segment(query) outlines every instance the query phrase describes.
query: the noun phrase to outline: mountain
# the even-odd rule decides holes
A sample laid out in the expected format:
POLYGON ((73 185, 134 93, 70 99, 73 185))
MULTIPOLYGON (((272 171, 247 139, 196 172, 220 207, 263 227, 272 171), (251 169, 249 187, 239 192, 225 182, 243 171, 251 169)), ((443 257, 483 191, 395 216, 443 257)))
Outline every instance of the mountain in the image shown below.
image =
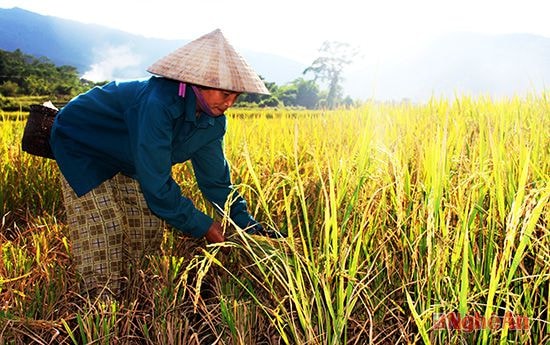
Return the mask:
MULTIPOLYGON (((148 38, 93 24, 87 24, 55 17, 42 15, 18 8, 0 9, 0 49, 11 51, 19 49, 25 53, 48 58, 58 65, 66 64, 77 67, 84 77, 97 80, 134 78, 148 75, 146 68, 159 58, 184 45, 188 40, 168 40, 153 38, 148 38)), ((280 85, 296 79, 307 66, 293 60, 279 56, 239 49, 243 55, 256 71, 266 79, 280 85)))
MULTIPOLYGON (((550 38, 527 34, 508 34, 490 35, 475 33, 455 33, 442 36, 423 46, 418 45, 415 54, 402 53, 375 63, 362 61, 346 69, 343 85, 345 93, 355 98, 386 100, 409 99, 415 101, 424 101, 433 96, 444 96, 452 99, 456 94, 485 95, 496 97, 519 95, 544 90, 550 83, 550 38)), ((47 57, 57 64, 67 64, 77 67, 84 77, 95 80, 136 78, 148 75, 145 70, 153 62, 189 41, 183 40, 167 40, 144 37, 97 25, 87 24, 38 14, 17 8, 0 10, 0 49, 12 51, 18 48, 28 54, 47 57)), ((248 50, 239 49, 255 70, 267 80, 281 85, 300 77, 307 66, 285 57, 248 50)))

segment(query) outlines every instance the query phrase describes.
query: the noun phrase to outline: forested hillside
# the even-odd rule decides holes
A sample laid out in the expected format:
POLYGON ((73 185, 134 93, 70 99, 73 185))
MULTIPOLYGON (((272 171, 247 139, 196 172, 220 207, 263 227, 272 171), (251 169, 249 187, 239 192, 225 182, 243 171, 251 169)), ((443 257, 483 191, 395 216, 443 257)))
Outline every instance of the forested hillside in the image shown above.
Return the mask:
POLYGON ((94 83, 80 79, 77 69, 75 67, 66 65, 61 66, 57 66, 46 57, 42 57, 38 58, 27 54, 18 49, 13 52, 0 50, 0 95, 5 96, 32 95, 40 95, 61 96, 74 95, 90 87, 94 83))
MULTIPOLYGON (((76 67, 66 65, 58 66, 46 57, 35 57, 18 49, 13 52, 0 50, 0 109, 7 110, 27 109, 29 102, 21 102, 21 98, 14 101, 14 97, 27 96, 45 96, 62 104, 72 97, 91 88, 96 85, 100 85, 106 82, 93 82, 81 78, 76 67)), ((290 83, 280 86, 272 82, 265 82, 266 86, 270 91, 272 95, 243 94, 235 106, 246 107, 277 107, 286 106, 312 109, 323 105, 325 95, 314 81, 298 78, 290 83)), ((351 105, 353 101, 349 99, 344 99, 341 105, 351 105)))

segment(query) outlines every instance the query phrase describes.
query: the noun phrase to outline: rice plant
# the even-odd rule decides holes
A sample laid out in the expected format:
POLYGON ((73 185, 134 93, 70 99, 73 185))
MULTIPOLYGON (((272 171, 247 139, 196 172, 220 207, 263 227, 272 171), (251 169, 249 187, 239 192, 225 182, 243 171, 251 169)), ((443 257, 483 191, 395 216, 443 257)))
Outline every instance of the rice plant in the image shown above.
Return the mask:
MULTIPOLYGON (((288 235, 286 239, 272 240, 243 234, 225 217, 227 241, 222 245, 210 245, 167 230, 162 251, 134 269, 123 300, 108 303, 86 299, 78 294, 78 280, 72 267, 70 243, 64 235, 65 225, 55 162, 28 156, 19 149, 24 118, 2 121, 0 148, 2 224, 0 272, 0 342, 19 344, 29 343, 262 344, 459 344, 546 343, 550 341, 549 280, 550 276, 549 211, 550 187, 550 105, 547 92, 524 98, 501 99, 458 97, 452 100, 434 98, 426 104, 394 104, 368 103, 359 108, 328 111, 262 110, 234 110, 230 115, 225 145, 236 189, 247 199, 252 214, 270 228, 288 235)), ((216 215, 197 189, 190 164, 181 164, 172 170, 183 190, 198 206, 216 215)))

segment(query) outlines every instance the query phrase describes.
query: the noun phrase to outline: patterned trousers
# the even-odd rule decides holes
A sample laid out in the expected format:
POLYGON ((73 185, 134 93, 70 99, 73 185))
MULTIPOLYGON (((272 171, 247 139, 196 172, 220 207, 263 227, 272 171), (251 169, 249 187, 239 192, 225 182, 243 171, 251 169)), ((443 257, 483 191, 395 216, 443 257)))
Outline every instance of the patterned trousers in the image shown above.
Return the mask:
POLYGON ((72 246, 72 252, 77 272, 82 277, 83 291, 91 296, 101 294, 106 291, 115 296, 120 294, 128 275, 130 266, 140 263, 144 256, 158 252, 162 243, 165 223, 151 212, 146 203, 137 181, 122 174, 119 174, 81 197, 77 196, 64 178, 62 178, 62 188, 67 217, 69 236, 72 246))

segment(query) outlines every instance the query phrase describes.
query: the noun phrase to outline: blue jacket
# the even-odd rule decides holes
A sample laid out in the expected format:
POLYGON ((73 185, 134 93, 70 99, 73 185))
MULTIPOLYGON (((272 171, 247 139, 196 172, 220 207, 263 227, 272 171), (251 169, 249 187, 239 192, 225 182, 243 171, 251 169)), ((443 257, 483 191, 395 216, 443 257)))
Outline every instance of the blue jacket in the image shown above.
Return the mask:
MULTIPOLYGON (((206 199, 222 208, 232 190, 229 168, 223 149, 223 139, 226 129, 226 116, 211 117, 203 113, 196 117, 196 100, 192 89, 188 88, 184 98, 178 95, 179 82, 152 76, 150 79, 125 82, 112 82, 102 87, 97 87, 75 98, 59 111, 52 128, 50 143, 61 172, 78 196, 82 196, 118 173, 123 173, 139 181, 145 200, 153 213, 181 231, 195 237, 201 237, 206 233, 213 221, 210 217, 195 208, 191 200, 182 196, 180 188, 171 175, 172 165, 191 160, 198 185, 206 199)), ((231 205, 230 217, 242 228, 256 223, 249 214, 244 200, 239 195, 231 205)))

